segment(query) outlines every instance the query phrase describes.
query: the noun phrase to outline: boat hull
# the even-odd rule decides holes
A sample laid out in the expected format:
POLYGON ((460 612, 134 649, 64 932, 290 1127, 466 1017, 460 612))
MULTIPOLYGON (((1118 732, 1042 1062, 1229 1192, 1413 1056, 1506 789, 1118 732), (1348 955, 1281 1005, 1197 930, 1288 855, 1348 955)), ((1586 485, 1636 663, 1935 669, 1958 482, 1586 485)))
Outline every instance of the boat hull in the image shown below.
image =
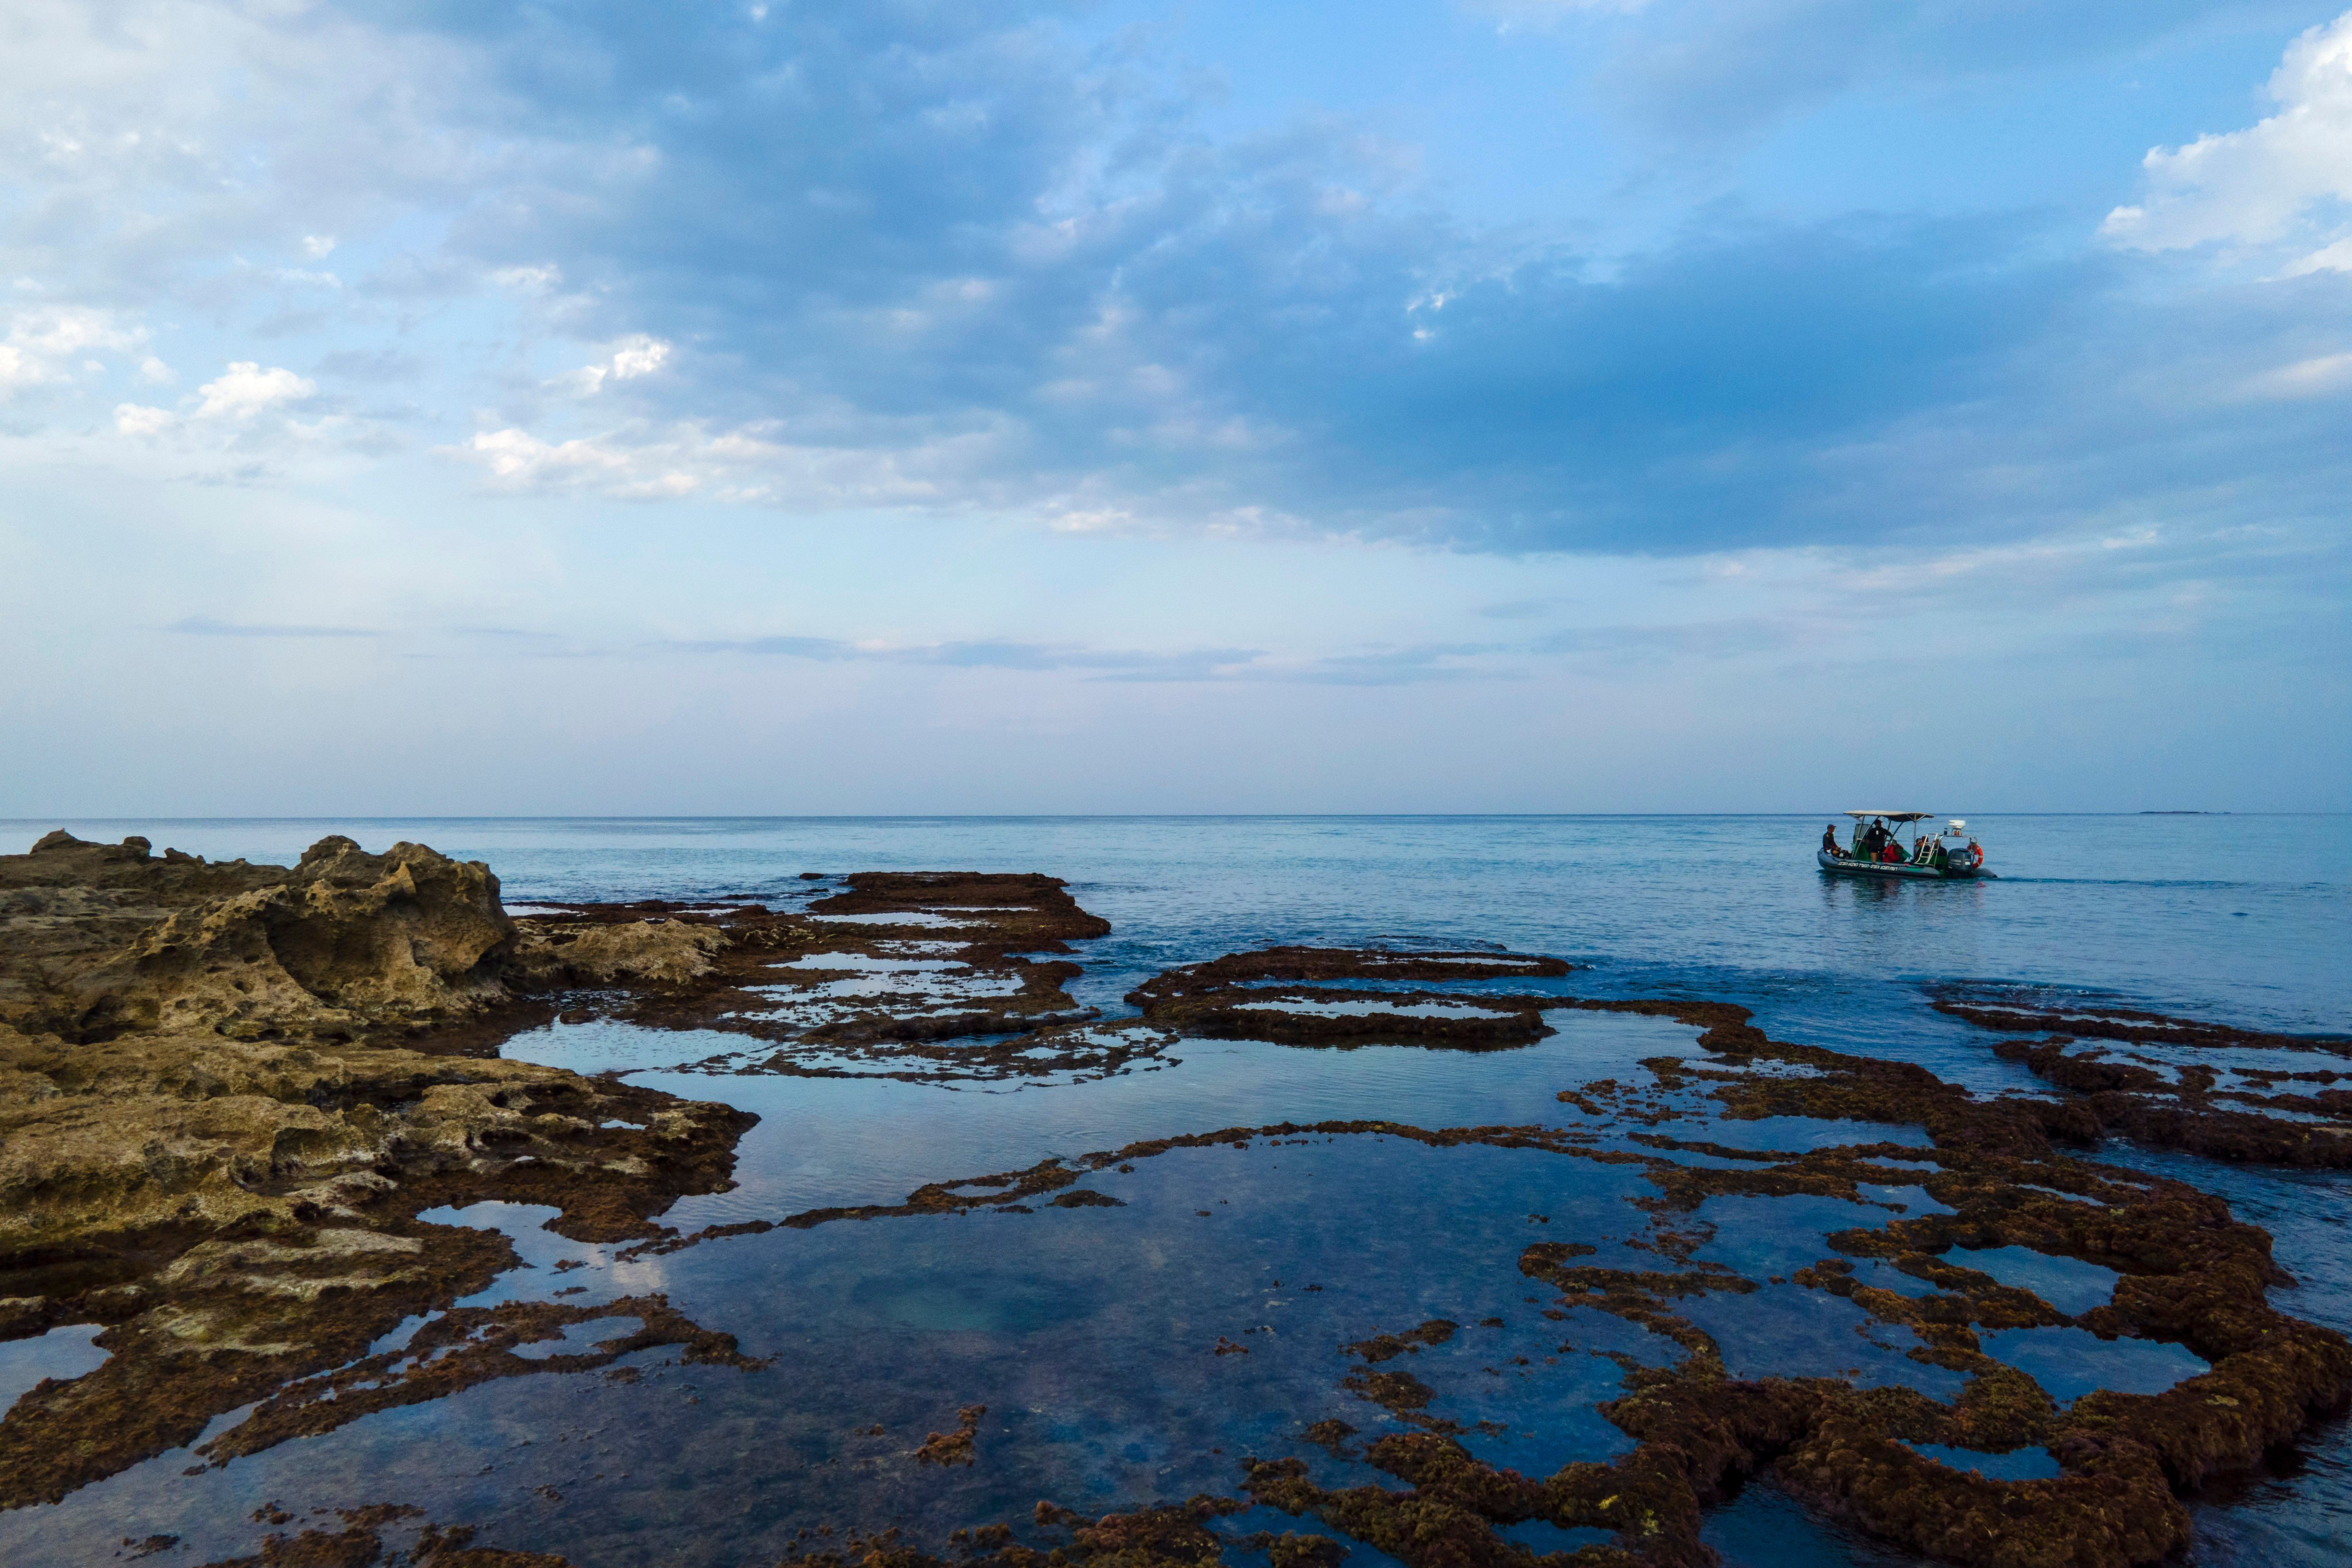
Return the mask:
POLYGON ((1948 868, 1943 869, 1904 862, 1889 863, 1832 856, 1827 850, 1817 851, 1817 861, 1822 870, 1831 874, 1893 879, 1991 879, 1995 874, 1981 868, 1948 868))

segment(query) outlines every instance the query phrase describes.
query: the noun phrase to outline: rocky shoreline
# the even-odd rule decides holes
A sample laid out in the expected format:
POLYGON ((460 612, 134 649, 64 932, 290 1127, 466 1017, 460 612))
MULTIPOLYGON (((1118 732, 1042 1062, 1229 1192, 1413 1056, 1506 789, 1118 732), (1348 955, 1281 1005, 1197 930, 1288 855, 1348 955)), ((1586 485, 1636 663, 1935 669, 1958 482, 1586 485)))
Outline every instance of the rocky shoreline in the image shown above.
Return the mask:
POLYGON ((517 1261, 496 1233, 419 1222, 420 1211, 496 1197, 560 1208, 551 1229, 583 1241, 656 1235, 653 1218, 681 1194, 725 1189, 743 1112, 485 1054, 484 1041, 543 1014, 562 984, 678 984, 709 969, 709 935, 668 922, 609 928, 564 944, 505 915, 489 869, 406 843, 373 856, 339 837, 320 841, 292 868, 208 863, 135 839, 103 847, 53 832, 25 856, 0 858, 0 1335, 16 1339, 60 1322, 103 1323, 109 1361, 90 1375, 32 1390, 0 1422, 0 1508, 47 1500, 195 1438, 214 1417, 352 1360, 404 1318, 446 1308, 517 1261))
MULTIPOLYGON (((1547 1239, 1515 1258, 1548 1323, 1597 1312, 1674 1346, 1669 1366, 1559 1344, 1620 1362, 1623 1391, 1598 1409, 1634 1447, 1533 1479, 1478 1458, 1430 1386, 1397 1363, 1454 1340, 1452 1319, 1345 1343, 1343 1388, 1383 1433, 1329 1418, 1303 1425, 1298 1441, 1402 1484, 1324 1487, 1304 1457, 1233 1456, 1234 1490, 1090 1521, 1055 1504, 962 1532, 963 1562, 998 1568, 1209 1566, 1236 1544, 1282 1568, 1337 1564, 1342 1541, 1316 1533, 1220 1537, 1216 1520, 1267 1507, 1426 1568, 1706 1564, 1702 1513, 1752 1471, 1876 1537, 1942 1560, 2031 1567, 2152 1563, 2189 1540, 2180 1491, 2255 1460, 2352 1396, 2352 1345, 2274 1307, 2270 1237, 2203 1191, 2089 1159, 2103 1137, 2287 1167, 2341 1167, 2339 1042, 2253 1036, 2147 1015, 1946 996, 1941 1010, 1997 1033, 2042 1032, 1996 1047, 2053 1088, 1983 1098, 1912 1065, 1770 1039, 1740 1006, 1700 1000, 1589 999, 1520 987, 1570 974, 1560 959, 1501 952, 1273 947, 1162 971, 1129 994, 1139 1016, 1104 1021, 1071 997, 1070 943, 1108 932, 1053 877, 861 872, 790 912, 754 900, 557 905, 510 917, 489 868, 404 842, 378 856, 331 837, 287 868, 51 836, 0 865, 0 1341, 99 1323, 101 1367, 32 1388, 0 1418, 0 1510, 46 1503, 177 1448, 208 1468, 498 1379, 601 1371, 639 1350, 748 1378, 769 1364, 656 1294, 459 1305, 520 1260, 504 1235, 419 1217, 490 1199, 550 1206, 549 1230, 639 1260, 787 1228, 1127 1205, 1105 1185, 1184 1153, 1369 1140, 1526 1152, 1633 1172, 1647 1184, 1634 1266, 1602 1266, 1588 1242, 1547 1239), (1476 1055, 1525 1048, 1577 1010, 1667 1020, 1696 1031, 1697 1056, 1643 1058, 1639 1074, 1559 1085, 1558 1124, 1444 1127, 1353 1119, 1181 1131, 992 1174, 929 1181, 898 1203, 814 1209, 682 1230, 663 1219, 679 1197, 730 1191, 746 1111, 498 1055, 500 1041, 552 1019, 601 1017, 742 1043, 683 1068, 713 1073, 1075 1082, 1160 1064, 1179 1038, 1260 1040, 1275 1050, 1399 1046, 1476 1055), (1737 1375, 1690 1304, 1771 1287, 1831 1297, 1912 1342, 1908 1359, 1957 1379, 1951 1397, 1815 1375, 1737 1375), (2183 1346, 2210 1368, 2160 1394, 2096 1392, 2065 1405, 1987 1352, 1982 1334, 2048 1327, 2183 1346), (1790 1195, 1874 1205, 1888 1218, 1823 1237, 1829 1256, 1769 1282, 1706 1260, 1708 1199, 1790 1195), (2082 1260, 2118 1278, 2110 1301, 2073 1314, 1966 1263, 1984 1247, 2082 1260), (1694 1129, 1780 1117, 1916 1129, 1923 1140, 1778 1152, 1726 1146, 1694 1129), (1921 1447, 1991 1455, 2045 1448, 2055 1473, 2006 1481, 1944 1464, 1921 1447), (1541 1558, 1498 1531, 1532 1519, 1613 1538, 1541 1558), (1921 1214, 1866 1195, 1908 1186, 1934 1200, 1921 1214)), ((255 1568, 404 1562, 448 1568, 556 1568, 559 1557, 481 1546, 401 1502, 289 1515, 270 1502, 255 1568)), ((880 1520, 878 1534, 807 1541, 793 1555, 818 1568, 934 1568, 880 1520)), ((967 1468, 986 1453, 976 1403, 908 1462, 967 1468)), ((1205 1355, 1249 1357, 1252 1345, 1223 1335, 1205 1355)))

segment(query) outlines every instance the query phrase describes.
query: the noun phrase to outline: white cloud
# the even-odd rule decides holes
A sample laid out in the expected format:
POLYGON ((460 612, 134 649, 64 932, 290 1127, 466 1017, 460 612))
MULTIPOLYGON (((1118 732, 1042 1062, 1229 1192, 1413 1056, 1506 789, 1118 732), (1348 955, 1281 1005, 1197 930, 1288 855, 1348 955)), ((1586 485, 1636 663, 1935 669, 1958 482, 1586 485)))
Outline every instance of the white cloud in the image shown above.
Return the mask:
POLYGON ((554 287, 562 282, 561 269, 552 264, 536 266, 505 268, 493 272, 489 280, 501 287, 529 292, 541 292, 554 287))
POLYGON ((45 195, 78 220, 21 225, 0 241, 17 253, 10 261, 44 276, 73 276, 87 288, 151 289, 161 280, 210 273, 225 254, 297 247, 316 260, 343 234, 365 232, 407 203, 463 193, 488 169, 517 158, 517 142, 468 135, 462 106, 485 101, 478 51, 423 28, 383 28, 305 0, 226 5, 218 0, 155 0, 93 6, 81 0, 10 0, 0 67, 0 165, 34 213, 45 195))
POLYGON ((2284 269, 2285 276, 2304 276, 2325 270, 2352 273, 2352 237, 2336 241, 2296 260, 2284 269))
POLYGON ((247 419, 275 405, 307 397, 316 392, 315 383, 279 366, 265 370, 256 362, 232 362, 220 377, 198 388, 202 400, 194 417, 247 419))
POLYGON ((1471 8, 1494 16, 1501 31, 1508 32, 1518 26, 1540 27, 1581 14, 1626 15, 1644 9, 1649 0, 1471 0, 1471 8))
POLYGON ((614 380, 628 379, 653 373, 665 363, 673 351, 670 343, 647 337, 638 336, 627 340, 614 354, 611 363, 611 374, 614 380))
POLYGON ((586 476, 614 476, 628 469, 627 458, 588 437, 551 444, 518 428, 478 433, 465 446, 446 450, 479 462, 501 486, 520 489, 566 485, 586 476))
POLYGON ((1001 464, 1006 447, 1019 439, 1014 426, 997 419, 959 431, 900 432, 899 441, 787 439, 781 422, 766 421, 717 433, 691 421, 656 426, 641 424, 558 442, 513 427, 478 433, 463 445, 437 448, 440 455, 481 467, 498 490, 596 493, 618 499, 657 500, 692 496, 803 511, 848 508, 940 507, 987 489, 978 475, 1001 464))
POLYGON ((641 334, 621 340, 607 362, 580 368, 553 378, 550 384, 580 396, 593 395, 609 382, 630 380, 656 373, 668 362, 674 351, 670 342, 641 334))
MULTIPOLYGON (((2311 242, 2319 213, 2336 203, 2352 202, 2352 11, 2329 25, 2311 28, 2289 46, 2266 88, 2280 111, 2244 130, 2207 135, 2177 149, 2152 148, 2144 161, 2149 192, 2142 205, 2115 208, 2101 231, 2122 245, 2150 251, 2184 248, 2218 241, 2250 246, 2311 242)), ((2291 274, 2352 264, 2339 240, 2304 256, 2285 268, 2291 274)), ((2337 229, 2329 226, 2319 237, 2333 238, 2337 229)))
POLYGON ((143 342, 143 331, 122 325, 114 312, 67 307, 41 307, 13 313, 0 340, 0 398, 19 388, 69 379, 75 362, 93 349, 129 350, 143 342))
POLYGON ((139 438, 152 437, 176 423, 176 416, 167 409, 126 403, 117 406, 114 412, 116 428, 121 435, 139 438))
POLYGON ((2352 353, 2337 353, 2293 363, 2252 378, 2243 385, 2245 395, 2258 398, 2292 399, 2322 396, 2352 388, 2352 353))

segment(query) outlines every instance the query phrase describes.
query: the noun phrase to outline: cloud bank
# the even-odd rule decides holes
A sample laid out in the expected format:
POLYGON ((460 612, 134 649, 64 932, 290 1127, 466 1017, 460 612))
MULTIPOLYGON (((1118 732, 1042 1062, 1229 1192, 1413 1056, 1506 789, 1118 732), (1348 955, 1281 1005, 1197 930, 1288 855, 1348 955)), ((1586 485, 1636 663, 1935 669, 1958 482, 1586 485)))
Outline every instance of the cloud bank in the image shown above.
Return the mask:
MULTIPOLYGON (((112 27, 83 7, 37 4, 26 14, 9 137, 25 162, 6 258, 47 300, 7 313, 0 393, 63 384, 73 354, 140 350, 159 311, 205 308, 245 322, 245 349, 178 405, 124 397, 110 422, 126 439, 310 409, 289 440, 357 453, 422 447, 503 491, 743 501, 806 513, 870 506, 1030 516, 1055 528, 1304 531, 1485 550, 1692 552, 1948 533, 2007 536, 2120 504, 2163 508, 2217 483, 2294 512, 2341 475, 2280 467, 2275 453, 2321 434, 2237 416, 2228 392, 2333 345, 2284 342, 2274 303, 2189 288, 2176 271, 2068 241, 2063 216, 2021 213, 1785 222, 1727 210, 1633 255, 1473 231, 1447 213, 1406 149, 1329 118, 1221 141, 1202 132, 1197 103, 1050 5, 1011 14, 917 3, 722 9, 655 17, 625 5, 250 8, 177 1, 129 6, 112 27), (441 412, 367 407, 348 365, 422 348, 442 376, 441 412), (2151 392, 2145 370, 2157 344, 2206 396, 2151 392), (315 342, 316 374, 256 353, 253 337, 315 342)), ((2019 11, 1723 2, 1577 15, 1625 29, 1601 81, 1641 89, 1686 133, 1706 129, 1700 103, 1745 124, 1859 81, 2004 68, 2035 48, 2083 53, 2129 46, 2182 21, 2186 5, 2032 24, 2019 11), (1752 52, 1832 62, 1832 79, 1759 67, 1752 52)), ((2343 195, 2352 22, 2296 39, 2271 85, 2278 116, 2149 157, 2149 197, 2105 219, 2125 254, 2172 252, 2218 237, 2266 242, 2343 195)), ((2345 302, 2326 232, 2285 270, 2312 276, 2298 321, 2345 302)))
MULTIPOLYGON (((22 0, 0 25, 0 462, 16 504, 0 524, 1 657, 42 675, 0 717, 22 739, 65 722, 49 701, 146 715, 159 666, 201 666, 255 706, 331 686, 463 704, 527 675, 554 711, 623 668, 644 713, 686 712, 691 689, 740 726, 814 691, 869 727, 936 697, 950 727, 987 691, 1025 723, 1126 690, 1136 706, 1511 688, 1527 702, 1650 680, 1629 727, 1750 680, 1758 711, 1865 666, 1948 658, 2001 683, 2147 659, 2177 691, 2232 659, 2242 687, 2341 679, 2352 466, 2352 26, 2265 0, 2154 0, 2139 7, 1776 0, 1398 5, 1341 37, 1318 16, 1108 0, 982 7, 909 0, 676 8, 484 0, 22 0)), ((1403 729, 1444 734, 1453 710, 1433 704, 1403 729)), ((1223 734, 1206 706, 1169 731, 1223 734)))

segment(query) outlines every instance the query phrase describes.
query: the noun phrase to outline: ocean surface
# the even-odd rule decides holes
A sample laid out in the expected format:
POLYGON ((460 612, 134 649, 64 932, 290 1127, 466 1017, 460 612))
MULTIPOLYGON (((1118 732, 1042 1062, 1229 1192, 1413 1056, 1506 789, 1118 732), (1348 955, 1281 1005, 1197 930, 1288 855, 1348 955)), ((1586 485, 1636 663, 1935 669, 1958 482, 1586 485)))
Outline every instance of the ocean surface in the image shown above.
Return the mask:
MULTIPOLYGON (((509 1230, 528 1261, 482 1299, 544 1299, 554 1261, 584 1258, 589 1301, 650 1289, 777 1364, 760 1375, 692 1368, 619 1386, 592 1375, 521 1377, 360 1421, 191 1479, 171 1454, 47 1507, 0 1516, 0 1558, 68 1563, 102 1541, 178 1533, 183 1563, 252 1542, 246 1517, 262 1498, 413 1501, 493 1543, 568 1552, 575 1563, 770 1563, 800 1528, 900 1525, 933 1550, 951 1526, 1024 1517, 1041 1495, 1091 1513, 1234 1488, 1236 1456, 1279 1454, 1304 1421, 1375 1411, 1338 1393, 1337 1343, 1434 1317, 1508 1323, 1416 1360, 1482 1456, 1533 1474, 1631 1446, 1592 1410, 1620 1375, 1607 1360, 1558 1356, 1542 1375, 1492 1373, 1550 1348, 1511 1263, 1538 1213, 1553 1237, 1623 1235, 1639 1173, 1511 1151, 1358 1138, 1299 1147, 1168 1154, 1100 1184, 1126 1207, 818 1226, 625 1262, 535 1228, 545 1212, 490 1204, 435 1217, 509 1230), (947 1430, 964 1404, 986 1404, 985 1465, 915 1476, 851 1433, 947 1430), (1213 1337, 1258 1331, 1248 1358, 1198 1353, 1213 1337)), ((2021 984, 2268 1031, 2347 1033, 2352 1021, 2352 816, 2131 816, 1971 817, 1997 881, 1880 884, 1822 877, 1812 863, 1823 816, 0 821, 0 852, 18 852, 47 829, 281 863, 331 832, 379 850, 403 838, 491 865, 509 902, 755 894, 785 908, 811 896, 801 873, 922 868, 1051 873, 1114 931, 1078 948, 1077 999, 1118 1016, 1126 991, 1159 970, 1270 942, 1494 944, 1570 960, 1564 994, 1713 998, 1744 1004, 1774 1037, 1913 1061, 1981 1091, 2041 1089, 1978 1029, 1930 1011, 1930 988, 1950 983, 2021 984)), ((1249 1042, 1188 1042, 1172 1064, 1100 1079, 987 1087, 677 1071, 717 1047, 607 1022, 555 1024, 511 1041, 509 1052, 755 1110, 733 1193, 686 1199, 665 1221, 686 1227, 856 1203, 1133 1141, 1244 1124, 1375 1116, 1432 1128, 1551 1116, 1553 1089, 1691 1048, 1689 1029, 1656 1019, 1557 1014, 1558 1035, 1523 1050, 1476 1056, 1396 1047, 1312 1052, 1249 1042)), ((2196 1563, 2339 1564, 2352 1558, 2352 1436, 2340 1417, 2192 1502, 2196 1563)), ((2189 1180, 2274 1235, 2284 1310, 2352 1332, 2352 1249, 2342 1175, 2236 1167, 2109 1143, 2096 1157, 2189 1180)), ((1958 1378, 1902 1357, 1903 1342, 1842 1303, 1790 1288, 1691 1308, 1738 1372, 1853 1372, 1948 1395, 1958 1378)), ((1738 1564, 1909 1563, 1811 1515, 1765 1479, 1712 1513, 1706 1538, 1738 1564)), ((1756 1278, 1819 1258, 1821 1233, 1877 1219, 1829 1199, 1712 1199, 1709 1256, 1756 1278)), ((2060 1399, 2097 1385, 2153 1392, 2202 1368, 2185 1351, 2042 1329, 1994 1353, 2031 1371, 2060 1399)), ((1782 1117, 1704 1134, 1783 1149, 1881 1135, 1870 1129, 1782 1117)), ((1576 1325, 1580 1344, 1657 1359, 1661 1342, 1606 1319, 1576 1325)), ((2109 1288, 2026 1256, 2018 1280, 2052 1295, 2109 1288)), ((1584 1538, 1533 1525, 1510 1533, 1539 1552, 1584 1538)), ((1325 1485, 1380 1479, 1365 1468, 1317 1460, 1325 1485)), ((1222 1527, 1236 1534, 1299 1521, 1249 1514, 1222 1527)))

